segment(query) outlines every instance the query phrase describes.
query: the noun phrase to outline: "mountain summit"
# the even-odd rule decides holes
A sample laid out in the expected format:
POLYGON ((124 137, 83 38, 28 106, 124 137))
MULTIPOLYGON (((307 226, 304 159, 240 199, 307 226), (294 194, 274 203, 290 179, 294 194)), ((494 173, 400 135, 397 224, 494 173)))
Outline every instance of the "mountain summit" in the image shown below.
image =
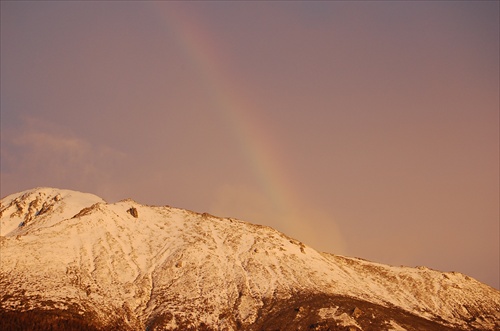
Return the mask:
POLYGON ((221 218, 166 206, 146 206, 129 199, 111 204, 92 194, 49 188, 37 188, 5 197, 0 202, 0 329, 5 330, 323 330, 500 330, 500 291, 457 272, 445 273, 424 268, 394 267, 360 259, 322 253, 271 228, 228 218, 221 218))

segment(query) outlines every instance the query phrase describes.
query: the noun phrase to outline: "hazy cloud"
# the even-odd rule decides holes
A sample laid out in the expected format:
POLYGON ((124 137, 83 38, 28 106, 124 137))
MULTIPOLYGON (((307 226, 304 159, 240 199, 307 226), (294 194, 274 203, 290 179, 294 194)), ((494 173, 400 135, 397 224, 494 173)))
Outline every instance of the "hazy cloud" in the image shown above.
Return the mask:
POLYGON ((70 134, 63 128, 55 127, 51 124, 33 117, 25 119, 21 126, 14 129, 6 129, 2 131, 2 146, 1 150, 2 164, 1 170, 2 182, 2 194, 7 194, 22 187, 27 188, 39 186, 80 187, 86 187, 91 190, 100 190, 110 179, 114 167, 127 156, 124 153, 103 145, 93 144, 88 141, 70 134))

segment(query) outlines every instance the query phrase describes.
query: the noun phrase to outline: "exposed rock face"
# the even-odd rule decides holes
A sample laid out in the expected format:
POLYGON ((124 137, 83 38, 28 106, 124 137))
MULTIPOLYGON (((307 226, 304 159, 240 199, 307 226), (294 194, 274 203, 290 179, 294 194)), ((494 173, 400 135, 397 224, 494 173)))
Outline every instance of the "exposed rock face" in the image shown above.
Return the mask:
POLYGON ((138 212, 136 208, 132 207, 128 209, 127 212, 133 216, 133 217, 138 218, 138 212))
POLYGON ((460 273, 444 273, 424 268, 394 267, 358 259, 317 252, 310 247, 270 228, 236 220, 167 207, 148 207, 127 199, 110 205, 96 196, 70 191, 42 188, 16 194, 4 198, 1 205, 0 270, 0 329, 17 330, 5 326, 17 325, 27 330, 33 321, 38 321, 38 330, 57 329, 57 325, 73 325, 73 329, 166 330, 449 330, 496 330, 500 328, 500 292, 460 273), (134 221, 131 217, 138 218, 140 209, 141 222, 134 221))

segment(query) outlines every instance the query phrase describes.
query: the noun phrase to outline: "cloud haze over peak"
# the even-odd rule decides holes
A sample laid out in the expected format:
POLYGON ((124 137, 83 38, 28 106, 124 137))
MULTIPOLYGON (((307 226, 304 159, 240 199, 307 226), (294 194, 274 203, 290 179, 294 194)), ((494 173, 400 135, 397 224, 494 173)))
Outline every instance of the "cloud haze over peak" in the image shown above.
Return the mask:
POLYGON ((463 272, 499 288, 499 3, 483 1, 377 2, 76 2, 1 1, 1 196, 38 186, 52 186, 94 193, 111 202, 129 197, 146 204, 169 205, 269 225, 320 250, 400 265, 424 265, 437 269, 463 272))

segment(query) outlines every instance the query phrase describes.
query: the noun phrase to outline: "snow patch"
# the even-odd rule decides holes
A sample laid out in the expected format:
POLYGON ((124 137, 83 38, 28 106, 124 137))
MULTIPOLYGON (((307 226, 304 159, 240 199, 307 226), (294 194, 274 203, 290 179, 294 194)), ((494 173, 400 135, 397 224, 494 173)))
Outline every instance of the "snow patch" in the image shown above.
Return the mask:
POLYGON ((335 318, 338 307, 330 307, 326 308, 321 308, 318 313, 319 317, 322 319, 331 319, 335 318))
POLYGON ((396 321, 390 320, 389 322, 390 328, 387 330, 392 331, 406 331, 408 330, 404 328, 395 322, 396 321))
POLYGON ((361 329, 360 325, 357 322, 354 318, 345 313, 343 313, 341 314, 332 318, 342 326, 348 327, 349 326, 354 326, 358 328, 359 329, 361 329))

